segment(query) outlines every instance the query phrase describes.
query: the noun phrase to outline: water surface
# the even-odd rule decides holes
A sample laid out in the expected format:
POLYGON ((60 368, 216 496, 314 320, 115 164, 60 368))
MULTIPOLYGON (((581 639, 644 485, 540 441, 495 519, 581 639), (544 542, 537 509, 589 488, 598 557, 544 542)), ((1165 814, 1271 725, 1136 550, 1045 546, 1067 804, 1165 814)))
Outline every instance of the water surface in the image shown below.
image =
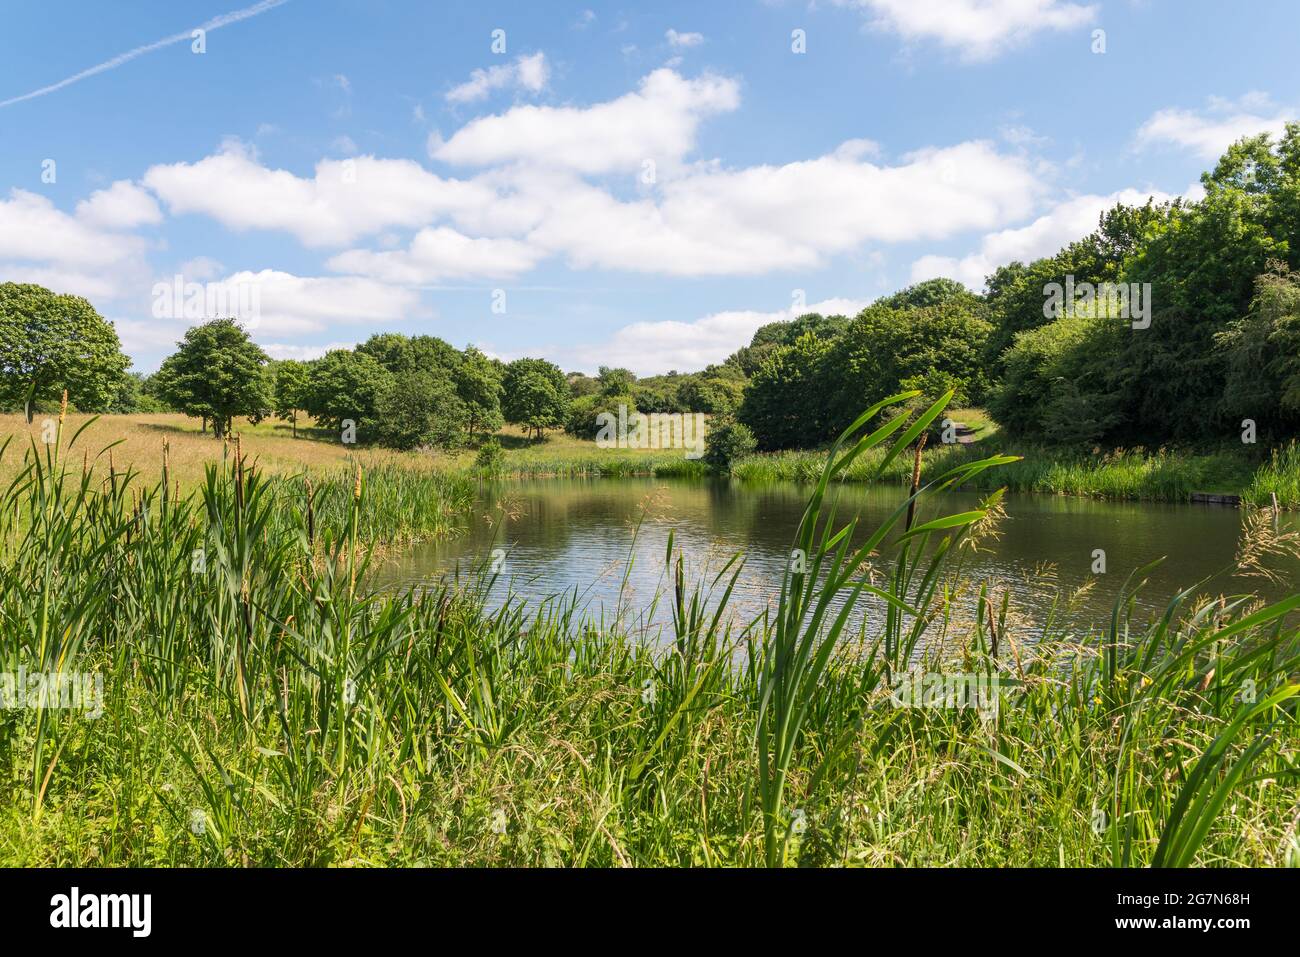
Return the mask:
MULTIPOLYGON (((501 567, 492 600, 499 602, 507 592, 535 601, 567 592, 595 614, 650 617, 654 596, 665 588, 665 548, 670 530, 687 561, 688 581, 706 580, 737 552, 744 552, 745 564, 730 606, 740 616, 751 617, 777 602, 781 577, 810 488, 794 484, 752 485, 714 481, 637 478, 529 479, 486 487, 468 533, 456 540, 421 546, 396 556, 375 573, 382 587, 428 583, 494 561, 501 567)), ((1071 622, 1105 621, 1127 574, 1156 558, 1165 557, 1137 599, 1144 616, 1159 614, 1174 593, 1209 578, 1199 591, 1212 595, 1255 592, 1274 601, 1300 586, 1300 565, 1288 561, 1284 585, 1230 574, 1242 531, 1242 512, 1221 506, 1119 503, 1046 495, 1008 495, 997 536, 965 559, 966 579, 987 582, 999 595, 1009 588, 1015 605, 1034 621, 1043 622, 1057 597, 1090 586, 1075 602, 1071 622), (1092 573, 1097 549, 1105 551, 1106 574, 1092 573)), ((899 486, 842 485, 838 513, 841 522, 855 515, 868 531, 894 510, 905 495, 899 486)), ((917 520, 975 507, 983 496, 972 493, 951 493, 923 508, 917 520)), ((667 600, 652 610, 654 621, 668 619, 667 600)), ((1284 527, 1294 527, 1294 516, 1283 516, 1284 527)))

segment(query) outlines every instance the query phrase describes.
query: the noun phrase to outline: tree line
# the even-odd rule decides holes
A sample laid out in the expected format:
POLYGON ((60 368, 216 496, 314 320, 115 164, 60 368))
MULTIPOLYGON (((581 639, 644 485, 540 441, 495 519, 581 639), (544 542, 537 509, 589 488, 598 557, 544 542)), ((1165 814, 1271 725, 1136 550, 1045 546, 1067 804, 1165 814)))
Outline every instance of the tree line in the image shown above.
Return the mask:
POLYGON ((853 318, 810 316, 760 329, 749 346, 728 360, 752 368, 737 414, 765 449, 816 446, 830 440, 864 406, 898 391, 918 389, 931 397, 953 387, 957 403, 986 405, 1005 433, 1014 438, 1062 447, 1213 446, 1255 438, 1262 447, 1296 435, 1300 428, 1300 125, 1289 124, 1279 142, 1265 134, 1240 140, 1201 179, 1206 194, 1201 200, 1114 207, 1101 215, 1096 231, 1041 260, 1004 264, 986 279, 986 293, 976 296, 952 280, 930 280, 878 301, 853 318), (1146 298, 1141 322, 1127 311, 1125 298, 1101 293, 1118 289, 1146 298), (1061 288, 1084 291, 1062 304, 1061 288))
POLYGON ((0 283, 0 409, 48 407, 66 388, 76 409, 115 412, 177 410, 196 417, 217 436, 229 430, 232 418, 277 416, 297 426, 303 413, 320 429, 352 429, 357 441, 405 449, 470 443, 512 421, 538 439, 557 427, 590 439, 600 412, 706 412, 734 448, 813 448, 828 442, 867 405, 903 390, 936 396, 951 388, 960 405, 985 405, 1009 437, 1065 447, 1214 445, 1235 439, 1247 421, 1262 446, 1295 435, 1300 425, 1300 125, 1290 124, 1276 143, 1268 134, 1241 139, 1202 178, 1204 198, 1108 209, 1094 232, 1041 259, 997 267, 980 295, 949 279, 929 280, 881 298, 853 317, 810 314, 766 325, 725 361, 698 371, 639 378, 625 368, 602 367, 596 376, 569 372, 540 357, 503 363, 472 347, 458 350, 435 336, 385 333, 311 361, 271 360, 232 319, 220 319, 192 328, 152 377, 130 373, 115 332, 86 300, 26 284, 0 283), (1061 289, 1084 292, 1062 303, 1061 289), (1141 302, 1142 322, 1127 307, 1141 302))

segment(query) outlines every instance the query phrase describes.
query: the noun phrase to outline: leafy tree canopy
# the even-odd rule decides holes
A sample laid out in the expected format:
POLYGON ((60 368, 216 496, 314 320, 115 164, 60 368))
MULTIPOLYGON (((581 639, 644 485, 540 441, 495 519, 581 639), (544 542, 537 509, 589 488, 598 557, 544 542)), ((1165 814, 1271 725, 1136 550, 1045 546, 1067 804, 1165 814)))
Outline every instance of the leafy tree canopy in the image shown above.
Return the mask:
POLYGON ((99 411, 108 409, 120 392, 129 360, 122 352, 116 330, 82 297, 57 294, 36 284, 0 283, 0 408, 23 409, 31 398, 32 408, 61 400, 62 391, 67 390, 70 403, 79 410, 99 411))
POLYGON ((157 375, 159 390, 171 406, 189 415, 211 421, 215 435, 225 434, 235 416, 260 416, 269 413, 272 403, 272 393, 263 371, 268 359, 262 349, 252 342, 247 333, 233 319, 218 319, 188 329, 177 352, 164 361, 157 375))

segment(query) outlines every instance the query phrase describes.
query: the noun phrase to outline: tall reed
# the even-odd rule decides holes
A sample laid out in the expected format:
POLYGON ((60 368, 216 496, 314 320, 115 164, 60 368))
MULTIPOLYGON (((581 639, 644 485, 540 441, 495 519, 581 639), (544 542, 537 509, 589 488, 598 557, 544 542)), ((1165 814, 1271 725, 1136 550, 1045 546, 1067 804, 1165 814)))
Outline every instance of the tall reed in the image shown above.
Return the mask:
MULTIPOLYGON (((770 613, 741 621, 730 604, 743 556, 703 579, 669 543, 662 558, 668 630, 646 633, 628 615, 602 619, 569 594, 526 607, 483 564, 465 582, 381 592, 370 586, 374 544, 454 531, 466 489, 456 481, 342 470, 323 479, 268 478, 234 447, 197 490, 181 496, 165 465, 154 483, 109 465, 112 449, 79 458, 79 434, 23 449, 15 478, 0 493, 0 684, 0 776, 14 800, 0 804, 0 862, 9 864, 340 865, 1122 864, 1298 863, 1293 798, 1300 739, 1296 718, 1300 596, 1264 608, 1250 596, 1176 595, 1158 621, 1139 620, 1132 597, 1144 577, 1135 575, 1104 631, 1072 623, 1067 595, 1046 621, 1024 621, 1013 601, 965 580, 963 554, 997 516, 996 492, 982 507, 906 528, 906 502, 878 529, 836 516, 837 477, 869 456, 886 471, 941 411, 944 399, 916 417, 900 410, 901 395, 867 412, 827 459, 792 547, 801 550, 770 613), (1007 686, 992 717, 955 707, 899 707, 895 687, 907 671, 997 675, 1007 686), (99 674, 105 688, 97 718, 38 694, 15 701, 11 677, 18 673, 99 674), (385 486, 390 481, 422 503, 419 510, 385 486), (858 613, 865 602, 884 608, 883 617, 858 613)), ((1012 465, 1005 456, 926 471, 917 499, 1012 465)))

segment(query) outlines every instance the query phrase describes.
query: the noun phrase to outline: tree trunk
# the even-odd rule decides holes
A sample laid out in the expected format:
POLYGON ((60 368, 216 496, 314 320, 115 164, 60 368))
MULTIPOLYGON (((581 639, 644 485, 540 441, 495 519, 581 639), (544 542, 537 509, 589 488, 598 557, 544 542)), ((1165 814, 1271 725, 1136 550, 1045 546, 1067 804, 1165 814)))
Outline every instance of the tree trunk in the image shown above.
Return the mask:
POLYGON ((296 421, 297 415, 296 410, 291 412, 292 433, 292 437, 296 440, 296 421))

